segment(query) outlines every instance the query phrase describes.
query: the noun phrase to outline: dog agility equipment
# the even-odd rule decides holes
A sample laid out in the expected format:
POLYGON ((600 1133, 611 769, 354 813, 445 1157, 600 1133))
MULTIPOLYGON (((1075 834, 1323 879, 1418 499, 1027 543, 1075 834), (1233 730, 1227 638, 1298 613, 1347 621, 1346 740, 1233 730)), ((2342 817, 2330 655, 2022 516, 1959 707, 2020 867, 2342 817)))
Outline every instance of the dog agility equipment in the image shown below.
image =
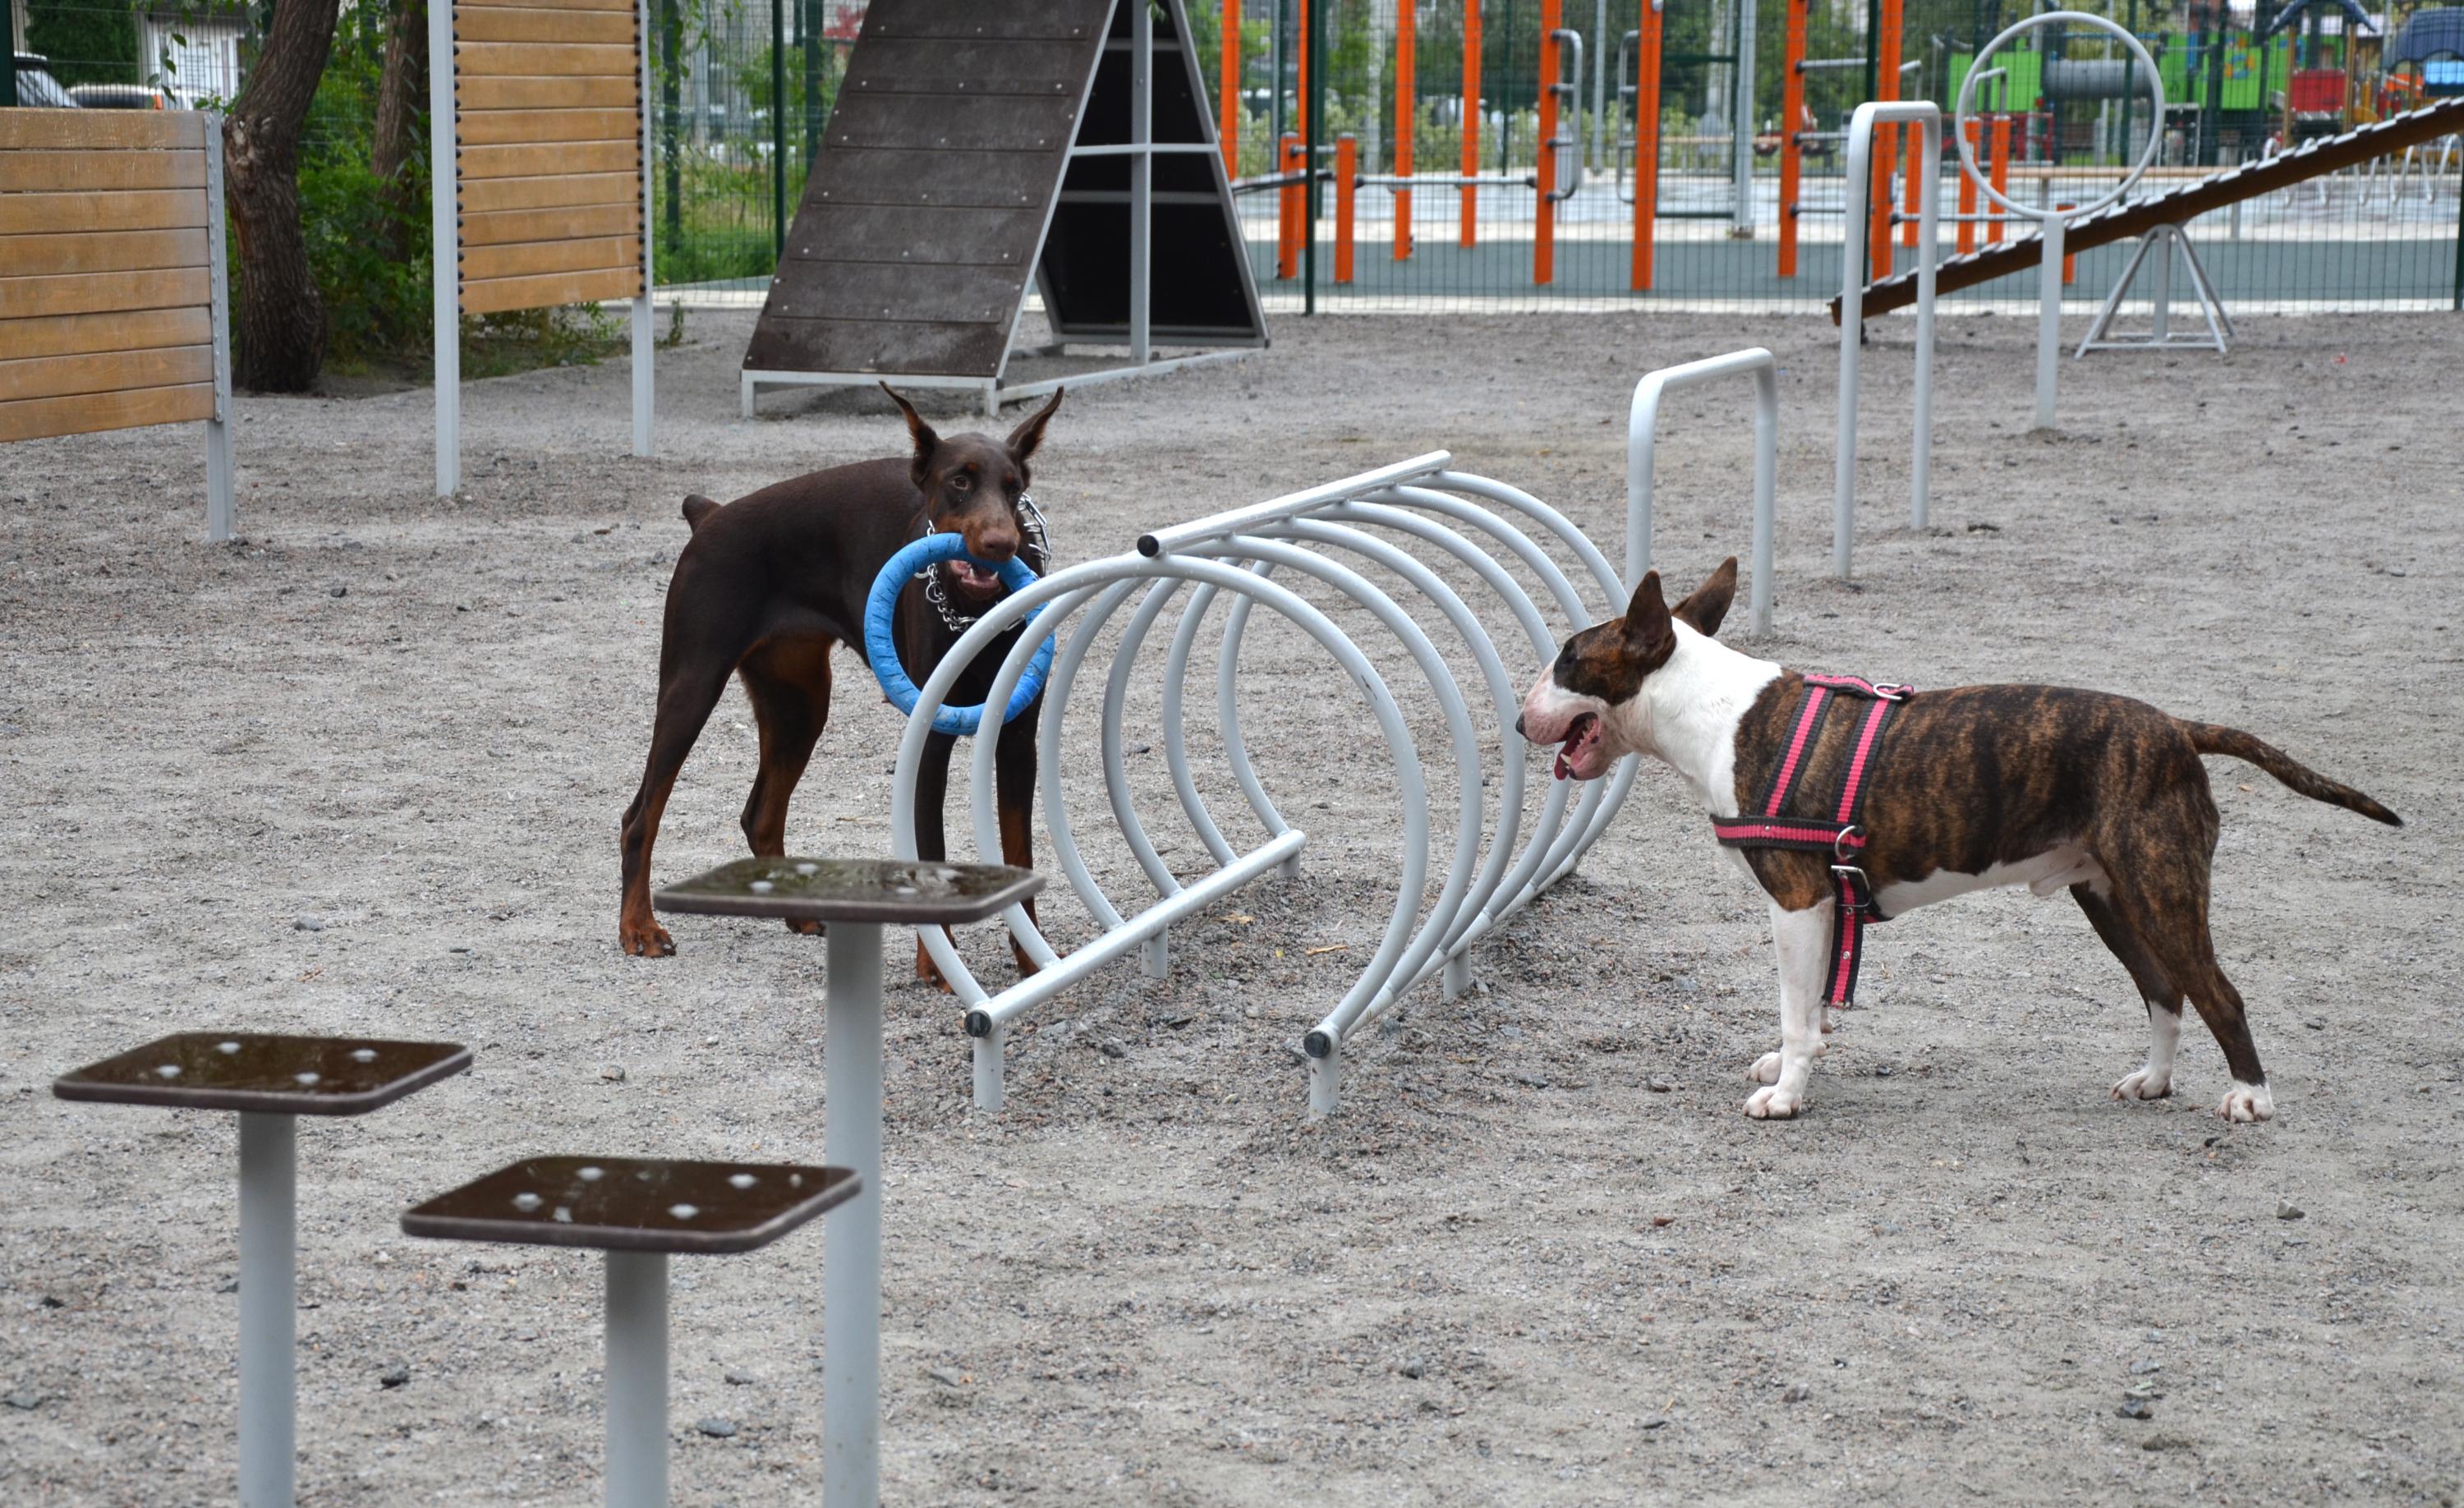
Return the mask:
POLYGON ((740 374, 742 410, 749 418, 761 386, 898 384, 979 391, 989 414, 1002 403, 1073 385, 1238 356, 1266 339, 1181 0, 1153 6, 1104 0, 1014 0, 999 6, 955 7, 942 0, 875 0, 868 9, 740 374), (1127 366, 1034 382, 1004 382, 1030 285, 1039 290, 1054 340, 1128 345, 1127 366), (1155 341, 1237 348, 1156 360, 1155 341))

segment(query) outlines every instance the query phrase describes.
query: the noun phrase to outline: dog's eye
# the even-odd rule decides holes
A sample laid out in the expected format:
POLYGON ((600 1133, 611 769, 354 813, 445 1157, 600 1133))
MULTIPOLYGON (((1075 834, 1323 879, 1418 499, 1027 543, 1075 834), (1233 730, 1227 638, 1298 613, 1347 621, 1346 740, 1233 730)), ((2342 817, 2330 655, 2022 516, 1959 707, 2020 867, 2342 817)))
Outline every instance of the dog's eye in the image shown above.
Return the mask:
POLYGON ((971 492, 975 485, 973 477, 961 471, 953 475, 948 482, 954 492, 971 492))

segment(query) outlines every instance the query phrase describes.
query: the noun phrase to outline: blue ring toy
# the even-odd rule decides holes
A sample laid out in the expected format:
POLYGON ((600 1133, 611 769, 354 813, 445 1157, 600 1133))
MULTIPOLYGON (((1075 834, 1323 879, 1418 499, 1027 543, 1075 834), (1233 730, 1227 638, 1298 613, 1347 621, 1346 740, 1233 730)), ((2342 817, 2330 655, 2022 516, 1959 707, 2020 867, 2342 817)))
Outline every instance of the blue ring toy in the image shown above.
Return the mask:
MULTIPOLYGON (((902 713, 913 714, 921 693, 900 664, 891 628, 897 600, 906 582, 927 565, 966 556, 965 541, 959 533, 931 533, 904 547, 885 564, 869 593, 864 623, 866 649, 870 667, 886 694, 902 713)), ((1004 724, 1018 717, 1041 695, 1055 651, 1055 639, 1047 633, 1014 689, 1001 719, 1004 724)), ((981 705, 959 707, 945 705, 936 711, 933 726, 935 732, 960 736, 977 733, 984 710, 981 705)), ((1000 580, 1013 592, 1024 589, 1040 578, 1022 558, 1014 557, 997 568, 1000 580)), ((1025 623, 1032 623, 1042 610, 1041 604, 1026 615, 1025 623)))

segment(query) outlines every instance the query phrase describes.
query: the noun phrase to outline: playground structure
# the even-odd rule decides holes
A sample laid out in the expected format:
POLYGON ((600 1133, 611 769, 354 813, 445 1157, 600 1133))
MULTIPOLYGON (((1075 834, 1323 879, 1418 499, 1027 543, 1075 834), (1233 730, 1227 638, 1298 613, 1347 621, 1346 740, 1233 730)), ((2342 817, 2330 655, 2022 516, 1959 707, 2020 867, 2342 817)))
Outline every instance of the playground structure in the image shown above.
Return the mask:
MULTIPOLYGON (((1527 747, 1514 728, 1522 687, 1479 612, 1425 562, 1378 535, 1415 540, 1472 574, 1505 607, 1529 655, 1549 659, 1565 632, 1617 615, 1650 563, 1656 439, 1665 393, 1743 376, 1755 383, 1751 631, 1770 631, 1778 402, 1771 353, 1757 348, 1651 373, 1638 382, 1629 415, 1627 563, 1624 576, 1557 510, 1509 485, 1454 470, 1444 450, 1141 535, 1133 550, 1062 569, 1003 598, 959 639, 914 695, 891 688, 910 714, 895 768, 891 826, 896 854, 914 858, 917 777, 929 735, 955 730, 944 697, 972 661, 1017 623, 1036 621, 1003 658, 983 706, 1023 710, 1022 686, 1048 663, 1040 742, 1041 797, 1055 863, 1101 930, 1094 939, 1063 956, 1020 906, 1003 913, 1010 934, 1041 971, 996 994, 986 992, 938 928, 918 934, 967 1013, 977 1107, 995 1111, 1003 1102, 1003 1042, 1012 1024, 1104 965, 1136 950, 1148 977, 1168 975, 1167 929, 1271 873, 1296 874, 1309 839, 1278 811, 1251 761, 1239 712, 1241 646, 1254 608, 1274 612, 1312 638, 1358 688, 1394 760, 1403 818, 1397 900, 1376 947, 1353 985, 1303 1038, 1313 1114, 1336 1109, 1344 1046, 1434 976, 1449 1000, 1472 986, 1474 947, 1574 868, 1618 812, 1637 776, 1635 759, 1582 789, 1556 779, 1526 824, 1527 747), (1127 915, 1094 878, 1079 849, 1066 788, 1062 739, 1081 670, 1097 639, 1136 596, 1105 676, 1098 733, 1110 810, 1155 901, 1127 915), (1150 633, 1177 602, 1180 613, 1162 665, 1159 742, 1182 813, 1218 868, 1186 886, 1168 867, 1134 808, 1125 755, 1127 692, 1150 633), (1445 720, 1457 788, 1454 843, 1441 878, 1432 874, 1432 816, 1442 806, 1386 678, 1327 614, 1273 577, 1307 578, 1373 616, 1414 664, 1445 720), (1225 607, 1216 670, 1217 724, 1227 764, 1264 836, 1243 852, 1209 812, 1189 765, 1182 711, 1192 655, 1219 600, 1225 607), (1379 567, 1437 612, 1469 651, 1482 684, 1468 695, 1412 612, 1336 555, 1379 567), (1483 742, 1471 706, 1482 691, 1497 723, 1493 741, 1483 742)), ((977 842, 997 853, 994 738, 976 738, 970 786, 977 842)), ((884 570, 883 581, 901 580, 913 564, 902 556, 884 570)))
POLYGON ((428 11, 431 151, 434 327, 437 493, 449 497, 460 487, 460 324, 462 316, 619 299, 631 303, 632 454, 654 455, 654 377, 650 272, 652 261, 647 0, 564 0, 561 10, 540 11, 499 0, 442 0, 428 11))
POLYGON ((905 386, 972 390, 991 414, 1002 404, 1053 390, 1240 357, 1267 339, 1180 0, 1155 7, 1105 0, 1044 0, 1003 6, 994 21, 924 0, 873 0, 848 60, 847 81, 831 118, 742 365, 739 405, 750 418, 762 386, 866 386, 893 376, 905 386), (1128 346, 1126 364, 1019 383, 1006 379, 1030 285, 1040 292, 1055 353, 1070 343, 1128 346), (1157 342, 1222 348, 1158 358, 1157 342))
POLYGON ((9 301, 0 305, 0 442, 202 421, 206 427, 208 540, 231 539, 235 525, 230 410, 231 380, 221 116, 196 112, 131 113, 25 109, 0 113, 0 281, 9 301))

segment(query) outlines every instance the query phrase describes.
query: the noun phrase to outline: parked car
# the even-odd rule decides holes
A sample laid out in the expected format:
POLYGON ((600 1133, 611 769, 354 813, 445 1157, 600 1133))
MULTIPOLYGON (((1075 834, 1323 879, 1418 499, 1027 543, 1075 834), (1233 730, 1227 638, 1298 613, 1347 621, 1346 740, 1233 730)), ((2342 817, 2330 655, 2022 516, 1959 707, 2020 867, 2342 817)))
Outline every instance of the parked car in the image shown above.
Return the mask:
POLYGON ((78 102, 49 72, 46 56, 16 52, 13 55, 18 102, 21 106, 55 108, 79 108, 78 102))
POLYGON ((71 87, 68 92, 78 107, 95 109, 138 110, 183 110, 195 108, 195 102, 186 92, 169 86, 108 83, 89 83, 71 87))

